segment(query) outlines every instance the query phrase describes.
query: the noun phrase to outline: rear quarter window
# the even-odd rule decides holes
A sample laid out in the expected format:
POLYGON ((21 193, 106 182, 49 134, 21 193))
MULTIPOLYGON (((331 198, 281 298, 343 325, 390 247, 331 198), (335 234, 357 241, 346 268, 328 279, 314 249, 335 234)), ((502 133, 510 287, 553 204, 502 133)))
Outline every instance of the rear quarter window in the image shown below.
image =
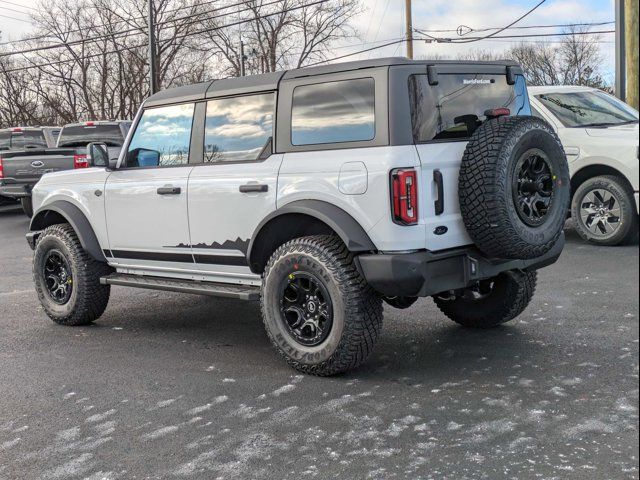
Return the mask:
POLYGON ((373 78, 360 78, 362 79, 344 80, 296 87, 293 93, 291 123, 291 145, 313 145, 348 142, 368 141, 375 139, 375 82, 373 78))
POLYGON ((516 85, 508 85, 505 75, 459 74, 440 74, 438 85, 429 85, 427 75, 412 75, 409 80, 413 135, 416 142, 467 140, 479 125, 486 119, 484 112, 489 109, 502 108, 509 108, 511 115, 532 115, 524 77, 520 75, 516 76, 516 85))

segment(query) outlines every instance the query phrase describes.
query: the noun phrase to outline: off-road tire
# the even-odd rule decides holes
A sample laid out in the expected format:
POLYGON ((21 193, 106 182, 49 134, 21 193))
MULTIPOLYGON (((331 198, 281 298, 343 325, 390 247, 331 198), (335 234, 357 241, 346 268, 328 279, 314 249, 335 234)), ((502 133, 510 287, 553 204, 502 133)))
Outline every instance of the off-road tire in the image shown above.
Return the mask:
POLYGON ((21 196, 20 201, 23 211, 27 217, 32 218, 33 214, 32 198, 30 197, 22 197, 21 196))
POLYGON ((478 248, 488 257, 515 259, 532 259, 543 255, 552 249, 561 234, 569 206, 570 190, 569 170, 564 151, 559 139, 551 127, 544 121, 534 117, 523 116, 519 117, 501 117, 484 122, 472 135, 463 156, 459 177, 459 196, 461 213, 467 231, 478 248), (543 223, 536 226, 529 225, 523 221, 518 212, 514 199, 514 179, 519 158, 532 148, 542 150, 548 157, 553 180, 553 196, 543 223))
POLYGON ((486 297, 472 301, 461 296, 450 299, 440 296, 433 297, 437 306, 448 318, 465 327, 476 328, 489 328, 498 326, 514 319, 524 311, 530 302, 535 292, 537 280, 537 271, 506 271, 495 278, 495 285, 493 291, 486 297))
POLYGON ((68 224, 57 224, 45 228, 38 238, 33 259, 33 274, 36 291, 39 299, 47 315, 57 324, 69 326, 87 325, 99 318, 106 308, 110 294, 110 285, 100 285, 99 278, 112 272, 108 265, 94 260, 83 248, 73 228, 68 224), (70 266, 72 274, 72 289, 70 299, 63 305, 57 304, 48 294, 43 272, 43 266, 47 254, 51 249, 55 249, 62 253, 70 266))
POLYGON ((595 245, 608 246, 631 244, 638 242, 638 214, 636 210, 633 190, 616 176, 610 175, 593 177, 581 184, 575 191, 572 202, 571 212, 576 232, 586 241, 595 245), (597 189, 605 190, 614 196, 621 210, 620 215, 620 227, 611 235, 604 238, 592 234, 582 220, 581 213, 581 204, 587 193, 597 189))
POLYGON ((267 263, 263 277, 261 304, 262 317, 269 339, 290 366, 303 373, 321 376, 335 375, 355 368, 363 362, 372 351, 382 326, 383 311, 381 298, 371 289, 359 273, 354 263, 352 255, 338 237, 319 235, 291 240, 277 249, 267 263), (309 347, 301 344, 287 331, 280 309, 282 285, 296 272, 307 272, 316 276, 328 291, 333 311, 333 324, 327 338, 318 345, 309 347))

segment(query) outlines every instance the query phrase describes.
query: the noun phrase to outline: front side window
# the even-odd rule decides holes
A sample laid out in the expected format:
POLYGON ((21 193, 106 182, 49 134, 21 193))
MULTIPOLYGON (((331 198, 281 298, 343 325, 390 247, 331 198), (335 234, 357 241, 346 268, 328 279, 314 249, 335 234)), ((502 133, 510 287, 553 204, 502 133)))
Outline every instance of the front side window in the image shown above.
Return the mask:
POLYGON ((479 125, 486 119, 484 114, 486 110, 500 108, 509 108, 511 115, 532 115, 524 77, 517 74, 515 85, 508 85, 505 75, 466 74, 439 74, 437 85, 429 85, 427 75, 414 75, 410 77, 409 85, 414 139, 418 143, 441 140, 468 139, 479 125))
POLYGON ((549 110, 567 127, 607 126, 638 122, 638 112, 616 98, 600 91, 584 91, 582 92, 550 93, 537 95, 538 100, 549 110))
POLYGON ((291 145, 309 145, 348 142, 369 141, 375 139, 375 83, 373 78, 364 78, 295 87, 293 94, 293 99, 291 119, 291 145))
POLYGON ((243 161, 252 161, 269 155, 273 132, 273 120, 275 109, 275 93, 262 94, 212 100, 207 102, 205 138, 204 143, 204 163, 243 161))
POLYGON ((183 165, 188 163, 194 108, 194 103, 155 108, 150 108, 144 111, 128 148, 126 159, 126 167, 150 167, 183 165))

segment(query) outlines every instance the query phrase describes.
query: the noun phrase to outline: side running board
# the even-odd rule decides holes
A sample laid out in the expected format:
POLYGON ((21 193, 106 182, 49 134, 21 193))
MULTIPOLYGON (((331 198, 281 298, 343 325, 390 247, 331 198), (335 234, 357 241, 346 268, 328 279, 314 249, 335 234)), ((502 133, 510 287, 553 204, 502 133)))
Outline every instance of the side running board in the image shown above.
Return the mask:
POLYGON ((100 278, 100 283, 104 285, 112 285, 134 287, 148 289, 170 291, 185 293, 205 295, 255 301, 260 299, 260 287, 256 286, 238 285, 196 281, 180 279, 171 279, 156 277, 138 275, 114 273, 110 275, 100 278))

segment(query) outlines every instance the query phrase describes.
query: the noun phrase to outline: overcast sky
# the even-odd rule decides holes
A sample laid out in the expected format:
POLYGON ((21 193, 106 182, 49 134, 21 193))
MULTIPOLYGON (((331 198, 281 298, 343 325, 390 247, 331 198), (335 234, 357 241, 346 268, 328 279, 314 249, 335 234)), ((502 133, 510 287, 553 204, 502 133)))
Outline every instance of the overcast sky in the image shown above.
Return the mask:
MULTIPOLYGON (((455 29, 461 24, 476 29, 507 25, 537 3, 537 0, 414 0, 413 13, 414 27, 426 30, 455 29)), ((336 48, 333 56, 339 56, 401 38, 404 34, 404 10, 405 0, 362 0, 366 12, 356 18, 356 25, 360 33, 360 37, 336 48)), ((614 20, 614 0, 549 0, 518 25, 539 25, 609 21, 614 20)), ((0 0, 0 30, 4 41, 17 39, 31 31, 28 13, 20 13, 15 10, 28 12, 28 8, 37 6, 38 0, 0 0)), ((494 39, 462 45, 454 45, 427 43, 420 41, 415 44, 415 56, 427 58, 435 53, 454 56, 460 52, 476 49, 503 51, 510 46, 511 40, 494 39)), ((602 35, 601 50, 606 63, 607 80, 613 83, 614 61, 614 34, 602 35)), ((400 44, 349 58, 348 60, 405 54, 405 46, 400 44)), ((510 30, 511 34, 526 33, 553 33, 560 29, 510 30)), ((613 24, 595 28, 603 30, 613 29, 613 24)), ((455 32, 434 34, 441 36, 456 36, 455 32)), ((557 38, 549 38, 542 41, 557 41, 557 38)))

